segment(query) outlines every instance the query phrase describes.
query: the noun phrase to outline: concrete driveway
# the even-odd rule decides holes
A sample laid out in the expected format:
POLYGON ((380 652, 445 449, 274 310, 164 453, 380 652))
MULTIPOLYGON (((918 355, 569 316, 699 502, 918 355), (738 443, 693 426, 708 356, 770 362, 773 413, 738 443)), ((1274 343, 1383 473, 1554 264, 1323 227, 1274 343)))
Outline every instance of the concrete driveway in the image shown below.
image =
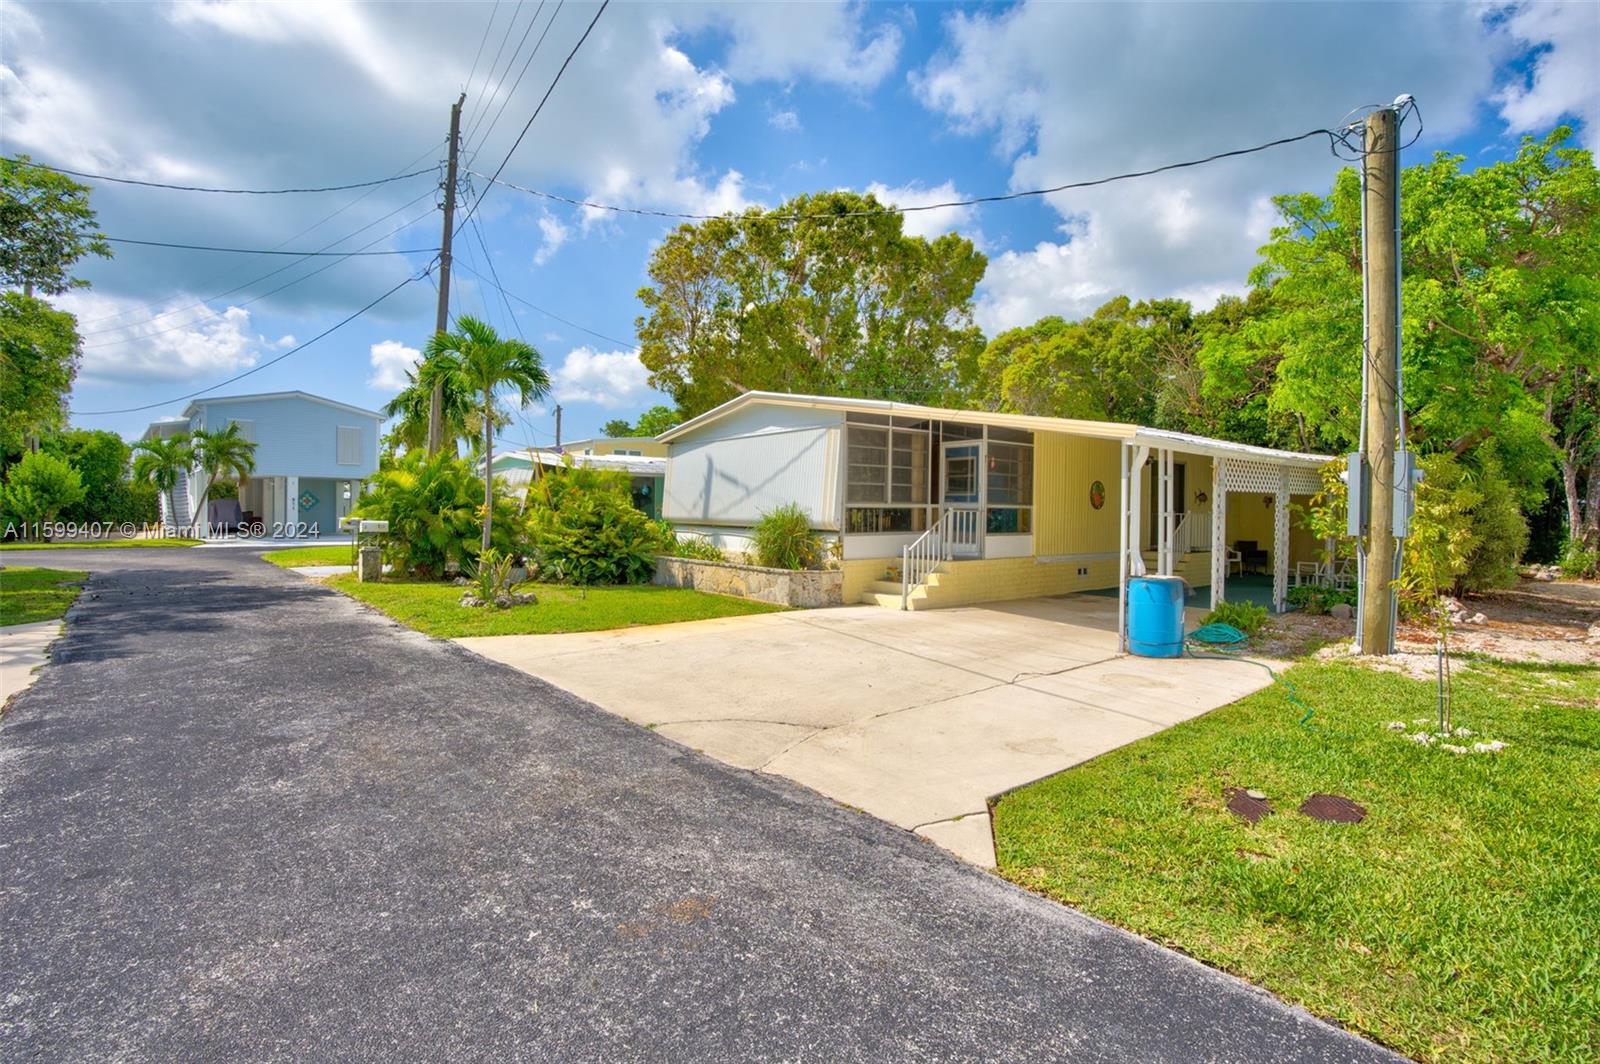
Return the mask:
POLYGON ((868 606, 774 614, 585 634, 472 638, 458 641, 475 652, 547 680, 609 710, 729 764, 784 776, 934 841, 974 863, 991 868, 995 862, 987 808, 989 798, 1235 700, 1271 682, 1265 671, 1230 661, 1137 659, 1116 654, 1115 599, 1079 595, 937 611, 903 612, 868 606))

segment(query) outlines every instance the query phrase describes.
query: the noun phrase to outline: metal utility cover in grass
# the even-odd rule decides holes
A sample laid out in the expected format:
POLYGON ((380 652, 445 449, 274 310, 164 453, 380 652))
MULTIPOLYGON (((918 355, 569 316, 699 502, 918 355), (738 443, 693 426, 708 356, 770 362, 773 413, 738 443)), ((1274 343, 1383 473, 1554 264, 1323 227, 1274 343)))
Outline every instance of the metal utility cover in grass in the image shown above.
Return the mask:
POLYGON ((1252 797, 1244 788, 1230 787, 1224 791, 1227 798, 1227 809, 1252 825, 1273 812, 1268 799, 1252 797))
POLYGON ((1304 801, 1299 808, 1299 812, 1311 818, 1324 822, 1353 824, 1361 822, 1366 816, 1365 808, 1347 797, 1336 795, 1318 793, 1311 796, 1304 801))

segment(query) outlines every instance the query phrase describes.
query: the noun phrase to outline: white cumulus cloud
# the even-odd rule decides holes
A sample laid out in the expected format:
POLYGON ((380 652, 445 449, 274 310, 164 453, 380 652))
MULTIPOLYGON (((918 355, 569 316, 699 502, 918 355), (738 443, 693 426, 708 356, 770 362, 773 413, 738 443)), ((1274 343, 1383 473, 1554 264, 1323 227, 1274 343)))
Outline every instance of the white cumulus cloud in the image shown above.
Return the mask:
POLYGON ((283 340, 273 341, 252 331, 250 310, 235 305, 216 312, 188 297, 179 296, 162 305, 85 291, 72 291, 58 298, 55 303, 78 317, 84 340, 80 379, 92 383, 139 383, 205 379, 254 366, 262 349, 283 348, 283 340))
MULTIPOLYGON (((903 231, 909 235, 931 238, 968 227, 974 218, 973 207, 958 206, 909 211, 903 214, 903 231)), ((913 184, 892 188, 880 182, 871 183, 865 190, 883 203, 901 207, 927 207, 933 204, 946 203, 963 198, 952 181, 947 180, 942 184, 930 187, 913 184)))
POLYGON ((396 340, 386 340, 370 345, 369 358, 372 371, 366 382, 369 388, 397 392, 408 386, 407 373, 415 368, 421 358, 421 351, 396 340))
POLYGON ((1571 3, 1542 2, 1513 5, 1506 8, 1506 31, 1526 45, 1544 49, 1534 58, 1530 79, 1505 86, 1497 97, 1502 118, 1513 133, 1538 132, 1567 118, 1576 117, 1583 123, 1582 142, 1592 151, 1600 151, 1600 6, 1591 2, 1571 3))
MULTIPOLYGON (((1427 159, 1435 144, 1474 126, 1495 89, 1496 68, 1514 50, 1506 34, 1472 5, 1403 5, 1384 9, 1392 25, 1356 51, 1326 47, 1326 41, 1348 37, 1350 8, 1337 5, 1096 5, 1024 3, 947 16, 945 47, 910 79, 914 93, 958 135, 979 137, 1009 165, 1012 191, 1054 186, 1191 159, 1337 123, 1351 107, 1412 92, 1428 118, 1426 136, 1407 156, 1407 163, 1427 159)), ((1322 141, 1307 142, 1127 183, 1051 194, 1045 201, 1061 217, 1057 237, 992 257, 979 299, 978 320, 989 331, 1028 323, 1043 315, 1081 316, 1115 293, 1144 298, 1242 291, 1264 234, 1263 201, 1276 194, 1328 190, 1340 164, 1322 141)), ((984 212, 998 226, 1018 206, 984 212)))
POLYGON ((637 350, 600 352, 584 346, 572 349, 552 377, 554 397, 563 402, 589 402, 613 409, 631 405, 648 390, 648 371, 639 360, 637 350))
POLYGON ((542 238, 541 244, 532 257, 534 265, 538 266, 548 262, 568 239, 570 234, 570 228, 551 215, 542 215, 537 222, 542 238))

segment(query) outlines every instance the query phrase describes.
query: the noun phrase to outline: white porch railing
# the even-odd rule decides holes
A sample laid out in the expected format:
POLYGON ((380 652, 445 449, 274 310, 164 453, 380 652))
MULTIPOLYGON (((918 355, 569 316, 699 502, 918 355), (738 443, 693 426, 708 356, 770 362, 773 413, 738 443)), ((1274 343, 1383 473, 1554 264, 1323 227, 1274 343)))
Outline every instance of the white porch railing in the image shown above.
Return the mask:
POLYGON ((1175 556, 1179 557, 1192 551, 1210 551, 1212 547, 1212 522, 1210 513, 1190 511, 1183 514, 1174 529, 1173 543, 1175 556))
POLYGON ((942 562, 950 560, 956 553, 976 554, 978 549, 980 512, 976 509, 948 509, 916 540, 902 549, 901 581, 902 585, 902 609, 908 608, 909 595, 917 588, 923 586, 942 562))

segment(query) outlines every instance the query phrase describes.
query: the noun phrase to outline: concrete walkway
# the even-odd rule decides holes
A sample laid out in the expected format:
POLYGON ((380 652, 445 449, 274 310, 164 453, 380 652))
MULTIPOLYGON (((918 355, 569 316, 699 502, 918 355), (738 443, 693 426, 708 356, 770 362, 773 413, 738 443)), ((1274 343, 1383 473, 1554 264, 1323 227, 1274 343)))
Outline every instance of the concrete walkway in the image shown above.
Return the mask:
POLYGON ((900 831, 774 776, 737 770, 659 738, 533 678, 404 629, 336 592, 236 551, 156 551, 110 559, 111 551, 56 553, 54 563, 95 573, 44 673, 0 721, 0 1055, 9 1060, 772 1060, 1377 1061, 1397 1058, 1233 978, 981 873, 900 831))
POLYGON ((904 612, 869 606, 794 612, 596 633, 471 638, 458 641, 474 651, 548 680, 626 718, 731 764, 783 776, 928 838, 977 865, 994 867, 987 799, 1243 697, 1271 682, 1266 671, 1235 662, 1187 659, 1154 661, 1116 655, 1115 599, 1084 595, 948 610, 904 612))
POLYGON ((37 670, 49 660, 48 647, 61 634, 62 622, 59 618, 45 621, 0 627, 0 706, 4 706, 9 699, 33 684, 38 676, 37 670))

